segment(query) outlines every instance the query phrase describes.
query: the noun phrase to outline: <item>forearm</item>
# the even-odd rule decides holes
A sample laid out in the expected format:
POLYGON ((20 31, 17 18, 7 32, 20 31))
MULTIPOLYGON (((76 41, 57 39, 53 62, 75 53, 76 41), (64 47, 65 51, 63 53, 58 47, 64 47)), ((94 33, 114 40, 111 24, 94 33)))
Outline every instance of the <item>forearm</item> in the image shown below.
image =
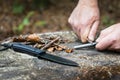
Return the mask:
POLYGON ((78 5, 84 5, 82 6, 87 5, 93 7, 91 6, 95 7, 98 6, 98 0, 79 0, 78 5))

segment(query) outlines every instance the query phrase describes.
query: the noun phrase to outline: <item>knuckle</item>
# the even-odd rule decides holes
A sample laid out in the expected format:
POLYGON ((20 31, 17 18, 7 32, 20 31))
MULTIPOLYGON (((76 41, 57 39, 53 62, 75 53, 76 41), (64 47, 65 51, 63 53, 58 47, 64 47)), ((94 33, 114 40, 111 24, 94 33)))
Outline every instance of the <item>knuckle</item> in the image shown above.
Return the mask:
POLYGON ((70 18, 68 19, 68 23, 75 27, 79 26, 77 21, 73 20, 70 18))
POLYGON ((71 23, 71 18, 69 18, 68 21, 68 23, 71 23))
POLYGON ((72 21, 70 17, 68 20, 69 25, 70 24, 72 24, 72 21))

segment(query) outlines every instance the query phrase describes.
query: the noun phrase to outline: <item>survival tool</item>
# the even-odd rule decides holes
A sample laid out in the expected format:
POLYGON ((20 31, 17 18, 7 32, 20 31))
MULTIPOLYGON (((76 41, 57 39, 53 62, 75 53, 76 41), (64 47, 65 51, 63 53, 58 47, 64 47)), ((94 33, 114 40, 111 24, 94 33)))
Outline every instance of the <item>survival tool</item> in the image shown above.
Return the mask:
POLYGON ((43 59, 57 63, 70 66, 77 66, 79 65, 75 62, 61 57, 46 53, 44 50, 41 50, 28 45, 23 44, 18 42, 19 43, 12 42, 10 43, 2 43, 0 44, 2 48, 2 46, 5 48, 0 49, 0 51, 6 50, 7 49, 11 49, 17 52, 25 53, 29 55, 30 55, 43 59))
POLYGON ((74 49, 79 49, 89 47, 93 47, 98 43, 96 42, 91 42, 89 43, 83 44, 75 46, 74 45, 74 49))

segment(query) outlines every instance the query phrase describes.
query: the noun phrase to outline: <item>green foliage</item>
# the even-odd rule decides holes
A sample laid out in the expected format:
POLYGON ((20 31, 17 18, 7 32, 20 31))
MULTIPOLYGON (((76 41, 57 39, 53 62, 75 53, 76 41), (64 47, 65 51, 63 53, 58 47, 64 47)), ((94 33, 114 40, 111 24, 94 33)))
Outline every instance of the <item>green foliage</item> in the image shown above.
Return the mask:
POLYGON ((16 14, 21 14, 23 12, 25 8, 23 4, 19 4, 18 0, 16 0, 13 5, 12 10, 13 13, 16 14))
POLYGON ((22 22, 22 23, 18 25, 17 30, 17 31, 22 32, 25 26, 29 24, 29 19, 25 17, 22 22))
POLYGON ((41 11, 42 10, 43 10, 48 7, 51 2, 49 1, 51 0, 33 0, 30 2, 26 0, 27 1, 21 1, 20 3, 20 0, 14 0, 12 8, 12 12, 15 14, 19 14, 23 13, 26 7, 26 6, 30 6, 31 9, 37 9, 41 11))
POLYGON ((50 5, 50 0, 33 0, 33 7, 40 10, 40 11, 44 9, 50 5))
POLYGON ((46 21, 37 21, 35 24, 35 26, 45 26, 47 24, 46 21))
POLYGON ((115 23, 115 20, 112 19, 108 16, 106 15, 102 17, 102 24, 106 26, 109 26, 115 23))
POLYGON ((25 16, 23 20, 18 26, 13 29, 15 31, 13 32, 21 33, 26 25, 29 25, 30 22, 29 19, 34 13, 33 11, 31 12, 30 12, 25 16))

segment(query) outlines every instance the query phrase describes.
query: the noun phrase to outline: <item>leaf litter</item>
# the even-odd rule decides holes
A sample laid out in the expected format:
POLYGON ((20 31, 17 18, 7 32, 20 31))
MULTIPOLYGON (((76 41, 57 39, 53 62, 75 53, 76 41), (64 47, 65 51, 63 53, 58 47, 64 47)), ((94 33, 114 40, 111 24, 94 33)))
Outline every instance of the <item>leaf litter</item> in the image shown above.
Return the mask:
POLYGON ((43 50, 47 50, 48 52, 61 51, 65 51, 67 53, 72 53, 73 51, 73 49, 68 47, 64 45, 60 45, 67 42, 69 42, 69 40, 64 39, 60 36, 52 37, 54 36, 48 37, 41 37, 37 34, 30 34, 25 36, 22 35, 12 38, 12 42, 19 42, 23 43, 27 45, 31 45, 36 48, 43 50))

